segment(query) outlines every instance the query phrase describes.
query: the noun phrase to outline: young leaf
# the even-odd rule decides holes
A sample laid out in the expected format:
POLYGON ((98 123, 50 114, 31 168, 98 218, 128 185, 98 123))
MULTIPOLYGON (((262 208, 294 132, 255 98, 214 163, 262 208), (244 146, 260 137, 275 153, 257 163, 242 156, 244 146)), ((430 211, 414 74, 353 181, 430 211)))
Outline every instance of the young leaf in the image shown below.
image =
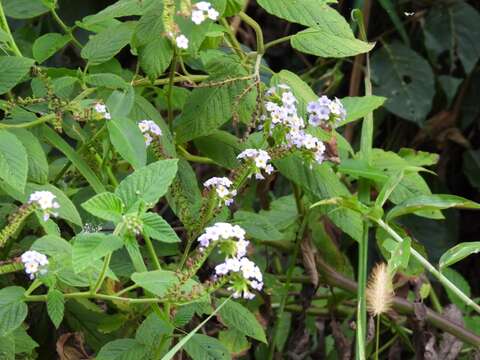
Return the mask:
MULTIPOLYGON (((239 356, 247 351, 251 346, 247 338, 240 332, 234 329, 228 329, 230 330, 221 331, 219 334, 219 340, 227 349, 231 354, 239 356)), ((284 315, 290 316, 290 313, 284 313, 284 315)), ((290 328, 290 324, 286 324, 288 325, 288 331, 290 328)), ((285 318, 286 316, 282 317, 285 318)))
POLYGON ((137 341, 145 345, 150 348, 154 347, 162 336, 171 336, 174 329, 174 327, 171 323, 164 319, 159 317, 157 313, 151 313, 143 322, 137 329, 135 337, 137 341))
POLYGON ((125 206, 122 201, 118 196, 114 194, 109 192, 105 192, 97 195, 91 198, 82 204, 82 207, 87 211, 93 215, 99 218, 117 223, 121 220, 122 215, 124 211, 125 206))
POLYGON ((174 178, 177 171, 177 160, 175 159, 157 161, 137 170, 123 180, 114 192, 123 200, 127 210, 140 200, 143 200, 149 204, 155 204, 167 191, 169 186, 174 178))
POLYGON ((480 209, 480 204, 474 202, 455 195, 443 194, 435 194, 437 195, 421 196, 409 199, 391 209, 387 215, 386 220, 389 221, 396 217, 416 212, 422 210, 441 210, 451 208, 476 209, 480 209))
POLYGON ((64 315, 64 309, 65 307, 64 302, 64 298, 63 293, 55 289, 49 289, 47 296, 47 311, 49 316, 56 328, 58 328, 63 319, 64 315))
POLYGON ((125 91, 113 91, 107 100, 106 104, 112 118, 129 117, 128 116, 132 109, 135 99, 135 92, 132 86, 128 85, 125 91))
POLYGON ((120 155, 136 169, 139 169, 145 165, 147 160, 145 140, 137 125, 131 120, 127 118, 115 117, 110 120, 108 120, 107 125, 111 141, 113 145, 120 155))
POLYGON ((0 130, 0 178, 17 191, 23 193, 25 189, 28 169, 28 157, 25 148, 15 135, 5 130, 0 130))
MULTIPOLYGON (((219 312, 222 322, 226 325, 237 330, 246 335, 265 343, 267 342, 264 330, 255 317, 247 308, 237 302, 229 301, 219 312)), ((220 299, 217 303, 220 304, 220 299)))
POLYGON ((23 300, 25 289, 17 286, 9 286, 11 287, 6 287, 0 290, 0 336, 4 336, 19 327, 26 318, 28 310, 27 306, 23 300))
POLYGON ((95 360, 136 360, 140 359, 145 358, 148 350, 146 346, 134 339, 118 339, 110 342, 104 345, 99 352, 95 360))
POLYGON ((200 334, 196 334, 191 337, 191 339, 184 345, 184 349, 193 360, 225 360, 232 359, 228 351, 222 343, 216 339, 205 335, 200 334))
POLYGON ((143 230, 145 234, 153 239, 163 242, 170 243, 180 242, 181 241, 176 233, 168 223, 159 215, 155 213, 148 212, 144 214, 141 218, 143 222, 143 230))
POLYGON ((442 268, 452 265, 472 254, 476 254, 476 253, 480 252, 480 242, 465 242, 458 244, 447 251, 442 255, 439 261, 439 267, 442 268))
POLYGON ((36 39, 33 45, 32 52, 33 50, 33 56, 38 63, 42 63, 43 62, 55 54, 59 50, 63 48, 70 40, 70 37, 67 35, 62 35, 58 33, 47 33, 36 39))
POLYGON ((72 254, 73 267, 76 273, 79 273, 86 269, 98 259, 100 259, 116 250, 120 249, 123 245, 123 239, 114 235, 107 235, 100 233, 86 233, 75 236, 73 245, 72 254))

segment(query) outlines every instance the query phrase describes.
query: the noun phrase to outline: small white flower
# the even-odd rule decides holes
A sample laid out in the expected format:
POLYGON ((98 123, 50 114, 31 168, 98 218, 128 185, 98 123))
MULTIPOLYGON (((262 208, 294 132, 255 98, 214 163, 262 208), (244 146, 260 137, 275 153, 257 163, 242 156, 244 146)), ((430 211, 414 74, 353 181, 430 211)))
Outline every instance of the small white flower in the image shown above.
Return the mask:
POLYGON ((265 150, 257 149, 246 149, 236 157, 239 159, 252 161, 255 166, 255 178, 261 180, 265 179, 262 174, 262 170, 268 174, 272 173, 273 169, 272 165, 269 162, 271 159, 270 155, 265 150))
POLYGON ((248 241, 245 240, 245 230, 240 227, 240 226, 227 223, 218 222, 211 226, 206 228, 203 234, 199 236, 197 240, 200 244, 201 248, 205 248, 211 245, 211 243, 218 241, 227 240, 232 240, 238 242, 242 242, 239 248, 237 245, 237 253, 238 250, 246 252, 246 248, 248 245, 248 241))
POLYGON ((197 25, 199 25, 205 21, 206 17, 204 14, 204 12, 200 10, 194 10, 193 12, 192 10, 191 20, 197 25))
POLYGON ((111 114, 109 113, 107 108, 105 104, 97 102, 94 106, 95 111, 99 114, 103 116, 104 119, 110 120, 111 118, 111 114))
POLYGON ((234 189, 229 189, 233 184, 229 178, 223 177, 221 178, 217 177, 213 177, 204 182, 204 187, 209 188, 214 188, 219 198, 228 206, 233 203, 233 198, 237 195, 237 191, 234 189))
POLYGON ((194 4, 194 5, 197 9, 202 11, 206 11, 210 10, 212 5, 208 2, 204 1, 201 1, 194 4))
POLYGON ((218 11, 217 12, 214 8, 210 8, 208 11, 208 18, 214 21, 216 21, 218 19, 219 15, 220 15, 218 11))
POLYGON ((160 128, 154 121, 150 120, 143 120, 138 123, 138 126, 144 137, 147 148, 153 141, 154 137, 158 137, 162 135, 162 132, 160 128))
POLYGON ((55 218, 59 214, 53 210, 60 208, 59 204, 56 200, 56 196, 52 192, 48 191, 37 191, 32 193, 29 198, 28 203, 37 205, 41 209, 43 213, 43 218, 46 222, 52 214, 55 218))
POLYGON ((36 251, 29 250, 22 254, 20 258, 22 263, 24 264, 25 272, 28 275, 30 279, 34 279, 36 277, 37 273, 44 274, 47 272, 45 267, 49 264, 48 259, 45 255, 40 253, 36 251))
POLYGON ((178 48, 183 49, 188 49, 189 44, 189 40, 188 39, 185 35, 182 34, 176 37, 176 44, 178 48))

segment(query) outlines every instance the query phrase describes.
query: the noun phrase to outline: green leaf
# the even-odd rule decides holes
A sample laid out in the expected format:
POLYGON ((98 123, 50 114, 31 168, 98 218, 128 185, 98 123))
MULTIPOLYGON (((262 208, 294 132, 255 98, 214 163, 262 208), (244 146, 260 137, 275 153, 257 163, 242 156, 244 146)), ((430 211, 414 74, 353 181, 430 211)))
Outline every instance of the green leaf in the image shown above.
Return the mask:
POLYGON ((205 335, 200 334, 196 334, 191 337, 191 339, 185 344, 184 348, 185 350, 193 360, 225 360, 232 359, 228 351, 222 343, 216 339, 205 335))
POLYGON ((410 261, 411 245, 411 239, 407 237, 400 243, 395 243, 389 259, 388 262, 388 268, 392 276, 395 274, 398 269, 402 269, 406 270, 410 261))
MULTIPOLYGON (((230 329, 225 331, 221 331, 219 334, 219 340, 226 348, 230 354, 235 355, 240 355, 246 352, 250 348, 250 344, 246 337, 240 332, 234 329, 230 329)), ((288 312, 284 314, 290 315, 288 312)))
POLYGON ((83 21, 84 24, 93 24, 113 19, 119 17, 142 15, 150 8, 152 4, 156 4, 157 0, 144 0, 140 1, 136 0, 122 0, 116 2, 97 13, 93 15, 86 17, 83 21))
POLYGON ((410 165, 415 166, 429 166, 437 164, 439 160, 439 155, 435 153, 431 153, 408 148, 401 148, 398 154, 400 157, 407 161, 410 165))
MULTIPOLYGON (((446 276, 453 284, 463 292, 466 296, 471 297, 471 289, 469 284, 461 274, 454 270, 450 268, 442 268, 442 274, 446 276)), ((462 300, 453 292, 449 288, 445 288, 447 295, 451 302, 457 306, 462 312, 467 311, 468 307, 463 300, 462 300)))
POLYGON ((109 192, 105 192, 97 195, 91 198, 82 204, 82 207, 87 211, 93 215, 99 218, 117 223, 121 221, 125 206, 122 201, 118 196, 114 194, 109 192))
POLYGON ((144 358, 147 352, 146 346, 133 339, 118 339, 110 342, 104 345, 99 352, 95 360, 136 360, 144 358))
POLYGON ((375 201, 375 206, 379 208, 382 208, 392 193, 398 185, 403 179, 404 174, 403 170, 392 176, 390 176, 381 189, 375 201))
POLYGON ((394 2, 393 0, 379 0, 380 5, 382 6, 389 16, 396 29, 400 35, 404 43, 409 46, 410 44, 409 38, 405 29, 404 23, 402 22, 397 13, 395 9, 394 2))
POLYGON ((467 74, 471 72, 480 57, 480 46, 477 40, 480 35, 480 15, 476 9, 464 1, 459 1, 448 4, 441 4, 433 7, 426 17, 424 29, 425 37, 425 45, 438 57, 446 51, 450 52, 450 62, 452 67, 455 63, 456 59, 453 54, 457 54, 467 74))
POLYGON ((166 193, 177 171, 177 159, 170 159, 168 160, 161 160, 150 164, 137 170, 132 174, 126 177, 115 190, 115 194, 119 196, 123 201, 127 210, 136 204, 139 200, 143 200, 152 206, 166 193))
POLYGON ((116 150, 124 159, 132 165, 134 169, 139 169, 145 166, 147 160, 145 140, 137 124, 125 117, 114 117, 110 120, 108 120, 107 125, 111 141, 116 150))
POLYGON ((24 327, 19 327, 10 334, 13 336, 15 343, 15 351, 17 354, 22 353, 31 354, 35 348, 40 345, 34 341, 27 333, 24 327))
POLYGON ((64 309, 65 307, 64 302, 64 298, 63 293, 55 289, 49 289, 47 296, 47 311, 49 316, 56 328, 58 328, 62 321, 64 316, 64 309))
POLYGON ((23 145, 27 153, 28 163, 28 179, 39 184, 45 184, 48 180, 49 166, 45 152, 37 136, 33 135, 30 131, 23 129, 10 129, 9 132, 12 132, 23 145))
POLYGON ((155 271, 136 273, 132 274, 131 278, 135 283, 143 288, 159 297, 163 297, 171 287, 179 283, 179 280, 176 274, 172 271, 157 270, 155 271))
POLYGON ((170 243, 175 243, 181 241, 176 233, 168 223, 159 215, 155 213, 148 212, 144 214, 141 218, 143 222, 143 229, 144 233, 153 239, 163 242, 170 243))
POLYGON ((237 157, 238 153, 243 150, 243 146, 237 137, 225 131, 218 130, 207 136, 195 139, 195 147, 204 155, 210 158, 220 165, 230 169, 236 168, 239 164, 237 157))
POLYGON ((36 39, 34 43, 32 48, 33 56, 38 63, 42 63, 49 58, 54 55, 57 51, 61 49, 70 41, 70 37, 67 35, 62 35, 58 33, 47 33, 36 39))
POLYGON ((260 240, 268 241, 270 240, 274 241, 283 239, 283 234, 279 232, 275 226, 263 215, 251 212, 245 211, 240 210, 235 213, 234 218, 234 223, 239 225, 246 230, 247 234, 251 237, 260 240))
POLYGON ((142 323, 137 329, 135 337, 137 341, 145 345, 150 348, 156 346, 159 339, 163 336, 169 336, 173 333, 174 327, 171 323, 160 317, 155 313, 151 313, 142 323))
POLYGON ((114 91, 109 97, 106 103, 108 110, 110 113, 112 118, 121 117, 127 117, 131 111, 135 100, 135 92, 132 86, 128 85, 126 91, 114 91))
POLYGON ((111 89, 128 89, 128 83, 121 77, 115 74, 111 73, 99 73, 97 74, 93 74, 85 76, 85 82, 90 85, 97 87, 103 87, 111 89))
MULTIPOLYGON (((249 310, 239 303, 232 301, 228 301, 219 312, 221 320, 225 325, 235 329, 245 335, 265 343, 267 342, 264 330, 255 317, 249 310)), ((220 304, 220 300, 218 300, 216 304, 220 304)))
POLYGON ((442 255, 439 261, 439 267, 442 268, 450 266, 467 257, 472 254, 476 254, 476 253, 480 252, 480 242, 465 242, 458 244, 447 251, 442 255))
POLYGON ((98 34, 91 36, 90 39, 81 52, 81 56, 85 59, 94 64, 104 63, 116 55, 124 47, 130 42, 134 29, 131 23, 122 23, 104 30, 98 34))
POLYGON ((170 40, 165 37, 158 37, 141 48, 139 52, 139 58, 141 67, 150 79, 156 79, 162 75, 169 65, 173 57, 173 49, 170 40))
POLYGON ((28 157, 25 148, 20 140, 16 136, 9 132, 4 130, 0 130, 0 178, 6 182, 10 186, 21 193, 24 193, 27 178, 28 168, 28 157))
POLYGON ((17 286, 10 286, 0 290, 0 336, 4 336, 19 327, 25 319, 29 310, 23 299, 25 289, 17 286))
POLYGON ((409 199, 396 206, 388 212, 386 219, 388 221, 400 216, 416 212, 422 210, 441 210, 451 208, 474 209, 480 209, 480 204, 474 202, 455 195, 443 194, 437 194, 433 195, 425 195, 409 199))
POLYGON ((29 72, 34 63, 34 60, 28 58, 15 56, 0 56, 0 67, 2 70, 0 74, 0 94, 3 94, 9 91, 23 79, 29 72))
POLYGON ((101 233, 82 233, 74 237, 72 253, 72 260, 74 269, 76 273, 82 272, 95 262, 95 260, 100 259, 116 250, 120 249, 123 245, 123 239, 115 235, 108 235, 101 233))
POLYGON ((434 83, 434 78, 431 67, 425 59, 409 48, 399 43, 385 44, 383 48, 375 53, 372 57, 371 63, 372 71, 372 79, 374 83, 374 93, 388 99, 384 105, 387 110, 398 116, 416 123, 421 126, 425 123, 425 118, 431 109, 432 101, 435 92, 434 83))
POLYGON ((27 19, 35 17, 45 13, 49 10, 47 7, 43 5, 42 0, 2 0, 2 5, 7 16, 12 18, 19 19, 27 19))
POLYGON ((378 96, 365 96, 361 97, 347 97, 340 99, 347 112, 347 116, 345 120, 341 122, 339 126, 342 126, 346 124, 362 118, 378 108, 383 105, 386 100, 386 98, 378 96))

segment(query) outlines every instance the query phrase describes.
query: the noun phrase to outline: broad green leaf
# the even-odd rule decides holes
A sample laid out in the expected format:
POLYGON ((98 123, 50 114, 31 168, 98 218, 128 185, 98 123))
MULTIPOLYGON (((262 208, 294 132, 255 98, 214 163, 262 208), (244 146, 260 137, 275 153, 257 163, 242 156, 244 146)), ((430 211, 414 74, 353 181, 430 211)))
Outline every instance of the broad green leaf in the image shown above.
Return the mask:
POLYGON ((437 164, 439 160, 439 155, 435 153, 431 153, 422 151, 418 151, 413 149, 407 148, 401 148, 398 154, 400 157, 407 161, 410 165, 415 166, 429 166, 437 164))
POLYGON ((107 29, 97 34, 90 37, 90 39, 81 52, 81 56, 85 59, 94 64, 104 63, 113 57, 124 47, 130 42, 133 32, 133 27, 131 23, 125 22, 127 23, 121 23, 113 27, 107 29))
POLYGON ((103 87, 111 89, 128 89, 128 83, 121 77, 115 74, 111 73, 99 73, 97 74, 93 74, 85 76, 85 82, 90 85, 97 87, 103 87))
POLYGON ((112 118, 121 117, 128 117, 132 109, 135 99, 135 92, 132 86, 128 85, 126 91, 115 91, 111 94, 107 100, 106 104, 112 118))
POLYGON ((467 74, 471 72, 480 57, 480 46, 476 40, 480 35, 480 14, 474 7, 463 1, 434 5, 426 17, 424 29, 425 37, 425 44, 427 48, 434 52, 437 57, 449 50, 451 66, 455 64, 456 58, 453 54, 457 54, 467 74))
POLYGON ((67 35, 62 35, 58 33, 47 33, 36 39, 33 45, 32 52, 33 50, 33 56, 38 63, 42 63, 48 59, 61 49, 70 41, 70 37, 67 35))
POLYGON ((0 336, 0 358, 3 360, 15 360, 15 342, 13 336, 9 334, 5 336, 0 336))
POLYGON ((33 350, 40 345, 34 341, 28 334, 22 325, 9 334, 14 338, 15 344, 15 350, 16 354, 20 354, 24 353, 30 355, 33 351, 33 350))
POLYGON ((340 99, 347 113, 347 116, 345 120, 341 122, 339 126, 342 126, 346 124, 362 118, 370 113, 384 104, 386 98, 378 96, 365 96, 361 97, 347 97, 340 99))
POLYGON ((58 328, 62 321, 64 316, 64 309, 65 307, 64 302, 64 298, 63 293, 58 290, 54 289, 49 289, 47 296, 47 311, 49 316, 56 328, 58 328))
POLYGON ((476 254, 476 253, 480 252, 480 242, 465 242, 458 244, 447 251, 442 255, 439 261, 439 267, 442 268, 450 266, 467 257, 472 254, 476 254))
POLYGON ((195 334, 184 346, 185 350, 192 359, 193 360, 225 360, 232 359, 228 351, 222 343, 216 339, 205 335, 199 334, 195 334))
POLYGON ((176 274, 172 271, 157 270, 155 271, 145 272, 132 274, 131 278, 135 283, 143 288, 159 297, 163 297, 171 287, 179 283, 179 280, 176 274))
POLYGON ((150 164, 137 170, 123 180, 114 192, 123 200, 127 210, 137 203, 139 200, 143 200, 152 206, 166 193, 177 171, 177 159, 170 159, 168 160, 161 160, 150 164))
POLYGON ((82 233, 76 236, 75 235, 72 251, 72 260, 74 269, 77 274, 83 271, 93 264, 96 260, 100 259, 116 250, 120 249, 123 245, 123 239, 115 235, 108 235, 101 233, 82 233))
POLYGON ((437 194, 433 195, 428 195, 411 198, 396 206, 388 212, 386 219, 388 221, 400 216, 416 212, 422 210, 441 210, 451 208, 474 209, 480 209, 480 204, 474 202, 455 195, 443 194, 437 194))
POLYGON ((23 145, 27 153, 28 163, 28 179, 39 184, 45 184, 48 180, 49 166, 45 152, 38 138, 29 131, 24 129, 10 129, 9 132, 12 132, 23 145))
MULTIPOLYGON (((240 355, 246 352, 251 346, 249 342, 245 336, 240 332, 234 329, 228 329, 230 330, 221 331, 218 336, 219 340, 226 348, 230 354, 235 355, 240 355)), ((284 314, 290 315, 288 312, 284 314)))
POLYGON ((374 83, 374 94, 388 98, 384 105, 387 110, 398 116, 416 123, 420 126, 424 125, 425 119, 431 108, 433 96, 435 92, 434 83, 434 78, 431 67, 425 59, 409 48, 399 43, 387 44, 385 43, 382 49, 374 53, 371 60, 372 74, 372 79, 374 83))
POLYGON ((141 218, 143 222, 143 230, 145 234, 154 239, 162 242, 171 243, 179 242, 181 241, 176 233, 168 223, 159 214, 149 212, 144 214, 141 218))
POLYGON ((158 37, 141 48, 139 52, 139 59, 141 67, 151 80, 160 77, 168 67, 173 57, 173 49, 170 40, 165 37, 158 37))
MULTIPOLYGON (((238 302, 228 301, 219 312, 220 317, 222 322, 229 327, 233 328, 245 335, 265 343, 267 342, 264 330, 253 314, 246 308, 238 302)), ((222 300, 218 300, 217 305, 221 303, 222 300)))
POLYGON ((155 313, 151 313, 142 323, 138 328, 136 332, 135 339, 139 342, 145 345, 150 348, 156 346, 159 339, 163 336, 169 336, 173 333, 174 327, 171 323, 160 317, 155 313))
POLYGON ((99 12, 94 15, 89 16, 83 19, 83 23, 88 24, 92 24, 102 22, 106 20, 110 20, 118 17, 133 16, 138 15, 142 15, 158 0, 144 0, 140 1, 136 0, 120 0, 105 8, 99 12))
POLYGON ((25 289, 17 286, 10 286, 0 290, 0 336, 4 336, 19 327, 25 319, 27 315, 28 309, 23 299, 25 289))
POLYGON ((99 352, 95 360, 138 360, 144 358, 147 352, 147 347, 136 340, 132 339, 116 339, 104 345, 99 352))
POLYGON ((13 188, 21 193, 24 193, 27 178, 28 168, 28 156, 25 148, 20 140, 16 136, 9 132, 4 130, 0 130, 0 178, 13 188))
POLYGON ((47 12, 48 8, 42 3, 42 0, 2 0, 2 5, 4 8, 5 14, 9 17, 17 19, 27 19, 35 17, 43 14, 47 12))
POLYGON ((114 117, 110 120, 108 120, 107 125, 111 141, 116 150, 124 159, 132 165, 134 169, 139 169, 146 165, 147 158, 145 141, 143 135, 139 129, 137 124, 125 117, 114 117))
POLYGON ((0 76, 0 94, 4 94, 10 90, 16 85, 25 77, 29 74, 30 68, 34 65, 34 60, 28 58, 15 56, 0 56, 0 69, 2 69, 0 76))
POLYGON ((91 198, 82 204, 82 207, 87 211, 93 215, 99 218, 117 223, 121 221, 122 215, 124 211, 125 206, 122 201, 118 196, 114 194, 109 192, 105 192, 97 195, 91 198))
POLYGON ((275 226, 269 222, 267 218, 260 214, 244 211, 237 211, 234 216, 234 223, 239 225, 246 230, 248 236, 260 240, 268 241, 270 240, 274 241, 283 239, 283 234, 279 232, 275 226))
POLYGON ((237 137, 225 131, 218 130, 209 135, 195 139, 195 147, 204 155, 210 158, 220 165, 230 169, 232 169, 238 166, 239 162, 236 157, 243 149, 243 145, 239 141, 237 137))
POLYGON ((402 170, 392 176, 390 176, 381 189, 375 201, 375 206, 379 208, 383 207, 385 203, 389 198, 392 193, 398 185, 403 179, 404 174, 403 170, 402 170))

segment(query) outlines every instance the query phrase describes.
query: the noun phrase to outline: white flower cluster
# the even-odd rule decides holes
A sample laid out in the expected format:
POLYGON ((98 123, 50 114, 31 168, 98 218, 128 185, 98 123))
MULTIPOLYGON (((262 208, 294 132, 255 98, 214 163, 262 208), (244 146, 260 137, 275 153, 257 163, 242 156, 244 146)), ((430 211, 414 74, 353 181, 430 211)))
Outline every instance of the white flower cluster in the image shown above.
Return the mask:
POLYGON ((266 102, 265 107, 269 115, 263 118, 264 122, 264 127, 268 130, 269 136, 278 137, 281 144, 290 148, 295 148, 301 151, 305 151, 312 155, 316 162, 321 163, 324 161, 325 146, 322 141, 312 135, 305 132, 305 122, 299 116, 297 110, 297 99, 290 90, 289 85, 281 84, 269 89, 266 94, 271 100, 266 102))
POLYGON ((242 296, 246 299, 252 299, 255 295, 249 289, 249 287, 260 291, 263 287, 263 277, 261 272, 257 265, 245 257, 249 243, 245 238, 246 233, 244 229, 237 225, 232 225, 228 223, 215 223, 214 225, 206 228, 204 233, 198 239, 200 246, 200 250, 204 251, 209 246, 219 241, 233 241, 235 245, 234 253, 227 257, 225 261, 215 267, 215 276, 224 276, 233 273, 239 275, 239 279, 232 279, 232 286, 227 289, 234 290, 233 297, 237 298, 242 296))
POLYGON ((21 261, 24 265, 26 274, 30 276, 28 277, 33 280, 37 273, 43 274, 47 272, 45 268, 49 262, 46 256, 36 251, 29 250, 21 255, 21 261))
POLYGON ((94 107, 94 108, 97 113, 102 115, 104 119, 109 120, 111 119, 111 114, 109 113, 107 108, 105 104, 101 103, 96 103, 94 107))
POLYGON ((262 180, 265 178, 262 174, 262 170, 266 172, 264 173, 271 174, 274 170, 273 166, 269 163, 271 158, 267 152, 263 150, 251 149, 247 149, 240 153, 237 157, 237 159, 248 160, 246 159, 252 160, 255 165, 256 171, 255 176, 257 180, 262 180))
POLYGON ((177 36, 176 35, 175 42, 177 47, 181 49, 188 49, 189 44, 189 40, 188 39, 185 35, 181 34, 177 36))
POLYGON ((345 109, 343 105, 339 99, 331 100, 326 96, 321 96, 318 100, 309 103, 307 107, 307 111, 309 115, 309 123, 313 126, 317 127, 324 124, 332 123, 334 126, 345 119, 347 114, 345 109))
POLYGON ((224 201, 225 205, 230 206, 233 202, 233 198, 237 195, 237 191, 234 189, 230 190, 230 188, 233 184, 231 180, 225 177, 213 177, 204 182, 204 187, 209 188, 214 188, 217 194, 222 201, 224 201))
POLYGON ((209 2, 204 1, 200 1, 200 2, 194 4, 193 7, 191 18, 192 22, 193 22, 198 25, 202 23, 208 18, 214 21, 216 21, 220 15, 218 11, 215 10, 209 2))
POLYGON ((56 196, 52 192, 48 191, 37 191, 32 193, 29 198, 28 203, 37 205, 43 212, 43 221, 47 221, 52 214, 56 218, 59 214, 53 210, 60 208, 59 203, 55 200, 56 196))
POLYGON ((154 121, 150 120, 143 120, 138 123, 138 126, 144 137, 145 142, 147 147, 153 142, 154 138, 155 137, 159 137, 163 134, 160 128, 154 121))

